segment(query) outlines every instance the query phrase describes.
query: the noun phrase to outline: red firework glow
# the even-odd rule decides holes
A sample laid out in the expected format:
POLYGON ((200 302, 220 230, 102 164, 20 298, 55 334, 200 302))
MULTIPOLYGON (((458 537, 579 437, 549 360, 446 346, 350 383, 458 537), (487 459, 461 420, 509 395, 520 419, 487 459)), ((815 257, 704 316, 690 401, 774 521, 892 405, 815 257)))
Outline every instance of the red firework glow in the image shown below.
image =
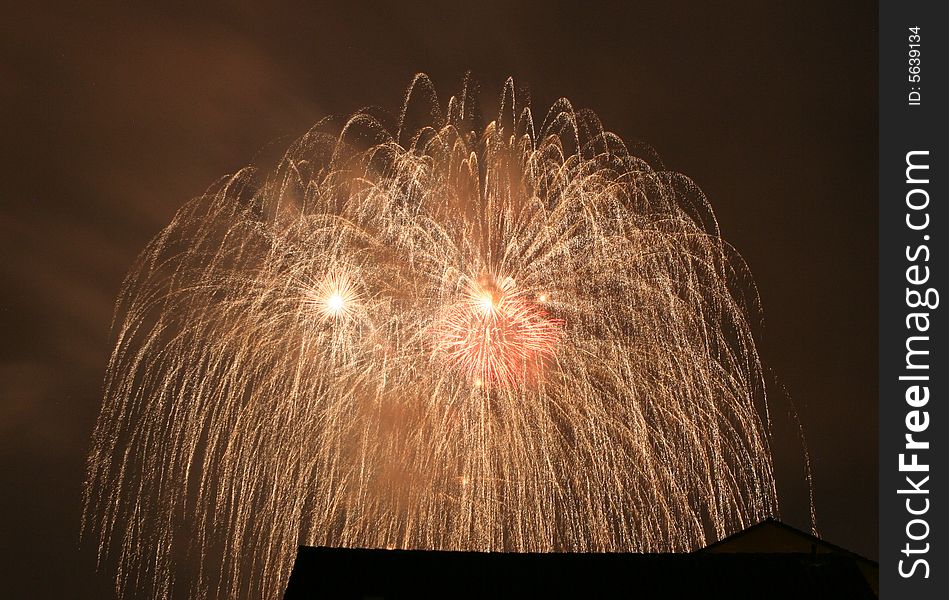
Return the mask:
POLYGON ((540 374, 545 360, 553 358, 562 332, 564 320, 553 318, 539 304, 546 302, 546 294, 538 295, 535 301, 512 294, 513 283, 509 278, 501 286, 479 285, 470 290, 468 297, 451 307, 436 326, 436 345, 447 361, 471 379, 475 385, 494 385, 511 386, 533 380, 540 374))

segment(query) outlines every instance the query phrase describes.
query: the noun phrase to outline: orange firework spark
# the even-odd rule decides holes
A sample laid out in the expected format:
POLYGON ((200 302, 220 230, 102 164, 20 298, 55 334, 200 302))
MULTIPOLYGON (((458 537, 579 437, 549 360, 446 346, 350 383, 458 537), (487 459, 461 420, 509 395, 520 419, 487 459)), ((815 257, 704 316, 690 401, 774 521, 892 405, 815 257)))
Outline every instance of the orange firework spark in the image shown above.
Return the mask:
POLYGON ((513 386, 519 382, 528 383, 541 375, 545 361, 554 358, 564 321, 553 317, 537 303, 516 295, 514 281, 505 277, 500 285, 487 282, 473 285, 468 298, 451 307, 436 327, 436 347, 450 363, 468 375, 475 384, 513 386))

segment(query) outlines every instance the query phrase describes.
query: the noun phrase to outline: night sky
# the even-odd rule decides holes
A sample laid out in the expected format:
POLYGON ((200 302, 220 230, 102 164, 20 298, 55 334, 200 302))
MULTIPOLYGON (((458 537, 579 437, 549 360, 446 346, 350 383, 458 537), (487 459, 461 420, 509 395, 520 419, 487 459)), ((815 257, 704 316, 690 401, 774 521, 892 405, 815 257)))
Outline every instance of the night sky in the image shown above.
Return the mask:
POLYGON ((769 375, 778 483, 784 521, 808 530, 808 491, 792 411, 797 409, 811 454, 819 530, 829 541, 877 558, 877 269, 876 6, 866 2, 721 3, 619 2, 592 7, 592 3, 456 3, 424 8, 406 3, 266 3, 237 3, 223 7, 36 8, 27 3, 5 9, 0 48, 0 117, 4 144, 0 226, 0 336, 0 533, 5 596, 109 597, 111 574, 95 572, 95 543, 78 544, 84 466, 109 351, 112 305, 124 275, 145 243, 168 222, 178 207, 219 178, 288 143, 325 115, 345 115, 370 104, 397 110, 405 87, 418 70, 430 74, 444 99, 458 88, 468 69, 491 100, 509 74, 531 91, 534 108, 541 113, 561 95, 598 113, 607 129, 655 148, 668 167, 689 176, 704 190, 716 211, 724 237, 745 257, 759 287, 764 313, 755 334, 769 375))

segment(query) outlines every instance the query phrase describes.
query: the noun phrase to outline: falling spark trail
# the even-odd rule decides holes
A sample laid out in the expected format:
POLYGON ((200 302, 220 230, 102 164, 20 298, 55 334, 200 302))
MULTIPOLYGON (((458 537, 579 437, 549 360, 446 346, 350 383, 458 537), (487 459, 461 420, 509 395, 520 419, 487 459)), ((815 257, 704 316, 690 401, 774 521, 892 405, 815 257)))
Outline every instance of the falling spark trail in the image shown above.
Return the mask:
POLYGON ((94 435, 85 494, 84 533, 98 540, 100 557, 115 562, 118 594, 139 597, 280 597, 297 545, 499 551, 684 551, 777 512, 762 371, 748 321, 758 310, 754 287, 743 261, 722 239, 706 198, 691 181, 631 152, 588 111, 576 111, 565 99, 555 103, 539 128, 508 80, 497 118, 484 126, 476 123, 468 85, 441 110, 426 76, 415 77, 394 134, 367 111, 352 116, 340 130, 323 121, 294 144, 271 173, 242 170, 183 207, 140 256, 124 283, 117 305, 115 349, 107 370, 104 402, 94 435))

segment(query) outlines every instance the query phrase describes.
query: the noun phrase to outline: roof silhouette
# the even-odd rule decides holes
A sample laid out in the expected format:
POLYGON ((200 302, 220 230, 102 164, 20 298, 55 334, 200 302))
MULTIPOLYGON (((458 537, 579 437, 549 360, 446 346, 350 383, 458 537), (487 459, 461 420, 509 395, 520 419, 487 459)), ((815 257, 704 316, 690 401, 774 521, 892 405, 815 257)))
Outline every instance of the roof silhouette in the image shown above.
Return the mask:
POLYGON ((758 523, 699 549, 695 552, 722 552, 740 548, 745 552, 774 552, 779 551, 779 545, 787 552, 840 552, 868 562, 875 562, 858 554, 829 542, 815 535, 805 532, 776 519, 769 517, 758 523), (815 546, 814 548, 807 548, 800 550, 802 543, 815 546))
POLYGON ((397 599, 410 598, 503 598, 620 597, 671 598, 876 599, 874 588, 858 561, 877 564, 774 520, 760 523, 697 552, 676 554, 592 553, 497 553, 300 547, 286 592, 285 600, 321 598, 397 599), (788 533, 809 543, 805 551, 731 551, 748 540, 761 547, 775 530, 782 533, 773 537, 786 546, 788 533))

